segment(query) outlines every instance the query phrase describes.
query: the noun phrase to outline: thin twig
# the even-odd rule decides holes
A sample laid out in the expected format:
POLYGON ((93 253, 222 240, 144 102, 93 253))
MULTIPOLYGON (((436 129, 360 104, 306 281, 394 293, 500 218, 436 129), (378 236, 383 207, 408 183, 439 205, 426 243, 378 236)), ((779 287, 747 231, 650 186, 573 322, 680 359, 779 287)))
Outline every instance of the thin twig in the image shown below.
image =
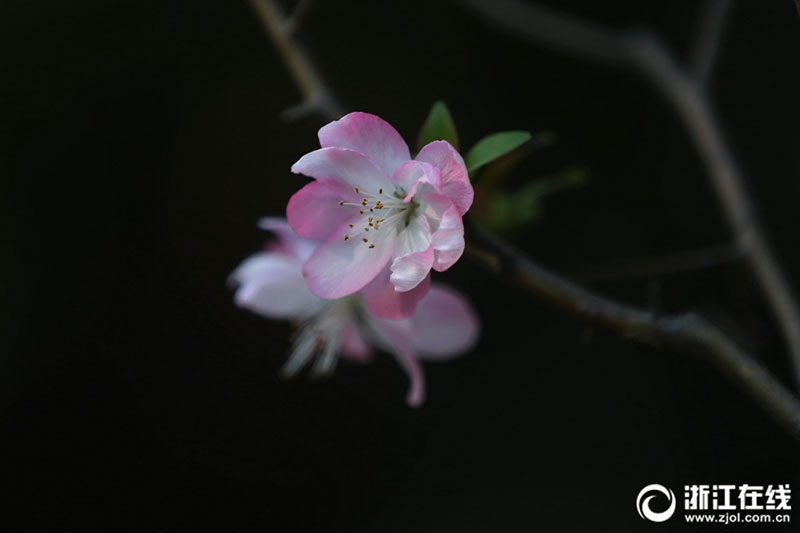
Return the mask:
POLYGON ((731 5, 731 0, 706 0, 701 15, 690 56, 689 72, 699 84, 706 85, 711 76, 722 38, 722 32, 727 14, 731 5))
POLYGON ((642 257, 623 258, 601 263, 587 265, 567 271, 569 278, 583 283, 624 279, 651 279, 684 272, 713 268, 718 266, 731 264, 742 259, 743 255, 739 249, 728 245, 713 246, 665 254, 661 254, 642 257))
POLYGON ((550 9, 517 0, 458 0, 489 21, 525 38, 602 63, 630 68, 643 74, 674 108, 702 159, 735 238, 736 244, 741 248, 777 319, 790 351, 795 384, 800 386, 800 309, 792 296, 790 284, 769 244, 744 183, 742 174, 702 87, 679 66, 665 44, 649 32, 631 32, 612 30, 559 13, 550 9))
POLYGON ((757 360, 745 352, 725 334, 701 317, 693 314, 685 314, 673 316, 661 315, 621 303, 599 295, 558 276, 539 265, 502 240, 469 223, 467 253, 480 264, 498 276, 515 284, 583 319, 603 326, 626 336, 640 339, 652 344, 707 359, 771 415, 773 419, 800 442, 800 401, 757 360))
POLYGON ((288 24, 274 0, 249 0, 265 29, 289 70, 303 96, 303 101, 298 105, 286 110, 283 116, 288 120, 294 120, 308 115, 312 113, 318 113, 328 120, 339 119, 344 113, 343 107, 339 104, 310 60, 302 47, 293 37, 292 30, 296 25, 288 24))

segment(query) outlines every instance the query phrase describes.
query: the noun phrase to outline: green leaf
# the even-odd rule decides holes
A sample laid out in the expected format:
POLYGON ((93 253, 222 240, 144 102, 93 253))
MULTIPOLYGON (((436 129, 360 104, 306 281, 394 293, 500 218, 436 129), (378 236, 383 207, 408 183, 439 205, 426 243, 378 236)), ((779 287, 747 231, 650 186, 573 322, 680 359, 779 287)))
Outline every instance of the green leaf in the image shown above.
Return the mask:
POLYGON ((419 133, 417 145, 417 151, 430 142, 438 140, 443 140, 448 141, 457 151, 459 147, 458 137, 455 125, 449 110, 445 103, 440 100, 434 103, 419 133))
POLYGON ((471 172, 480 167, 494 160, 499 158, 522 145, 532 138, 531 133, 524 131, 507 131, 505 132, 499 132, 485 137, 475 144, 466 156, 465 161, 468 171, 471 172))

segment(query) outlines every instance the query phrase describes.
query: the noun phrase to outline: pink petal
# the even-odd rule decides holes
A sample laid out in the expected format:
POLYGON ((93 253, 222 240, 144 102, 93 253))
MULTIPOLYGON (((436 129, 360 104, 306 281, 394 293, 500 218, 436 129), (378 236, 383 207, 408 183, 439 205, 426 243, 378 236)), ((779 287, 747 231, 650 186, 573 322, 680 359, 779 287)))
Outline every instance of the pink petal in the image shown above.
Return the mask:
POLYGON ((427 162, 439 169, 442 179, 442 193, 449 197, 457 207, 459 212, 462 216, 467 212, 473 201, 474 193, 464 161, 460 154, 446 141, 434 141, 424 146, 417 156, 415 160, 427 162))
POLYGON ((420 363, 414 356, 413 352, 397 345, 395 349, 398 361, 409 377, 409 389, 406 396, 406 402, 411 407, 419 407, 425 402, 425 386, 424 375, 420 363))
POLYGON ((389 123, 374 115, 361 112, 354 112, 328 124, 319 130, 318 136, 322 147, 341 147, 355 150, 363 154, 390 176, 401 163, 410 159, 409 149, 399 134, 389 123))
POLYGON ((442 179, 439 170, 432 165, 424 162, 410 160, 399 166, 392 176, 392 180, 398 185, 407 191, 406 201, 409 201, 414 195, 422 184, 429 184, 432 189, 430 192, 441 192, 441 185, 442 179))
POLYGON ((378 317, 393 320, 399 320, 414 315, 418 301, 426 295, 430 287, 430 275, 426 276, 415 288, 405 292, 397 292, 390 280, 390 270, 388 264, 375 278, 372 282, 365 286, 362 292, 366 305, 371 312, 378 317))
POLYGON ((421 406, 425 399, 425 386, 424 375, 421 366, 409 344, 408 338, 404 333, 403 328, 396 327, 389 321, 379 321, 378 326, 388 345, 383 347, 395 356, 398 362, 408 375, 410 381, 409 388, 406 399, 408 405, 412 407, 417 407, 421 406))
POLYGON ((431 243, 435 253, 432 268, 437 271, 442 272, 451 267, 462 256, 465 246, 463 220, 456 207, 445 195, 426 194, 421 196, 421 212, 428 220, 433 231, 431 243))
POLYGON ((246 259, 231 275, 231 279, 240 285, 234 296, 235 304, 267 317, 281 319, 293 319, 305 317, 316 311, 321 303, 320 299, 309 292, 301 273, 301 264, 296 258, 280 253, 261 252, 246 259))
POLYGON ((265 251, 283 253, 292 256, 302 263, 309 257, 311 253, 318 243, 317 241, 300 237, 291 227, 285 218, 281 217, 263 217, 258 222, 258 226, 262 229, 275 233, 277 238, 270 242, 264 247, 265 251))
POLYGON ((302 174, 319 180, 328 179, 338 180, 348 186, 353 187, 376 194, 381 187, 392 191, 392 183, 387 174, 360 152, 345 148, 335 147, 329 147, 316 150, 305 155, 292 166, 292 172, 302 174))
POLYGON ((333 230, 328 240, 318 246, 303 266, 303 270, 309 290, 320 297, 327 299, 336 299, 357 292, 370 282, 387 264, 393 252, 396 235, 395 231, 376 231, 368 234, 370 243, 364 243, 359 236, 346 240, 342 237, 351 230, 346 223, 333 230), (374 248, 370 248, 368 244, 375 244, 374 248))
POLYGON ((338 205, 340 201, 359 202, 360 198, 349 185, 333 179, 324 179, 308 183, 290 198, 287 208, 287 217, 292 229, 300 236, 321 241, 327 239, 333 230, 353 218, 354 212, 351 207, 338 205))
POLYGON ((418 304, 416 313, 409 319, 411 326, 410 341, 413 349, 426 359, 446 360, 463 354, 471 349, 477 340, 480 327, 478 318, 465 298, 454 289, 437 283, 432 286, 430 292, 418 304))
POLYGON ((371 348, 363 337, 354 323, 349 323, 343 330, 341 334, 341 353, 343 357, 360 362, 365 362, 369 360, 372 354, 371 348))

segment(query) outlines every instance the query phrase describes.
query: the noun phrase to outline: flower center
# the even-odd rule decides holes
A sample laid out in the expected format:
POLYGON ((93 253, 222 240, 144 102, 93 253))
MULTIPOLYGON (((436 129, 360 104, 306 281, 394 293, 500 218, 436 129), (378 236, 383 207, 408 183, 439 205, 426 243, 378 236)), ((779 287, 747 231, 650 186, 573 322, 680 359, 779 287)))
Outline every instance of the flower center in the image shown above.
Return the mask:
POLYGON ((339 206, 345 207, 356 208, 361 218, 356 222, 348 224, 350 229, 344 236, 345 241, 355 238, 361 238, 362 243, 366 245, 371 249, 375 247, 374 243, 370 241, 369 231, 377 232, 384 227, 396 228, 401 224, 406 227, 415 215, 420 204, 413 198, 408 202, 403 201, 408 193, 400 186, 390 193, 380 187, 375 194, 354 186, 354 192, 362 196, 361 202, 348 202, 343 200, 338 202, 339 206))

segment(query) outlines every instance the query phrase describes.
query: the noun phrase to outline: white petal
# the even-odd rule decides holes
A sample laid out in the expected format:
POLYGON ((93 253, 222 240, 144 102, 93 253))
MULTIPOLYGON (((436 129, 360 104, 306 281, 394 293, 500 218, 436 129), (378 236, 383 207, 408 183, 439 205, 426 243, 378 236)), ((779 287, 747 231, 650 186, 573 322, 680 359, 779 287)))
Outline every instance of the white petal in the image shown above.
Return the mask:
POLYGON ((361 153, 350 149, 335 147, 329 147, 316 150, 305 155, 292 166, 292 172, 301 174, 318 179, 334 179, 345 183, 351 187, 357 187, 362 190, 376 194, 380 188, 393 191, 393 184, 386 173, 361 153))
POLYGON ((238 305, 269 318, 284 319, 302 318, 314 313, 323 302, 309 291, 301 273, 301 263, 295 258, 286 254, 265 252, 252 256, 243 262, 231 275, 231 279, 240 285, 233 298, 238 305))

